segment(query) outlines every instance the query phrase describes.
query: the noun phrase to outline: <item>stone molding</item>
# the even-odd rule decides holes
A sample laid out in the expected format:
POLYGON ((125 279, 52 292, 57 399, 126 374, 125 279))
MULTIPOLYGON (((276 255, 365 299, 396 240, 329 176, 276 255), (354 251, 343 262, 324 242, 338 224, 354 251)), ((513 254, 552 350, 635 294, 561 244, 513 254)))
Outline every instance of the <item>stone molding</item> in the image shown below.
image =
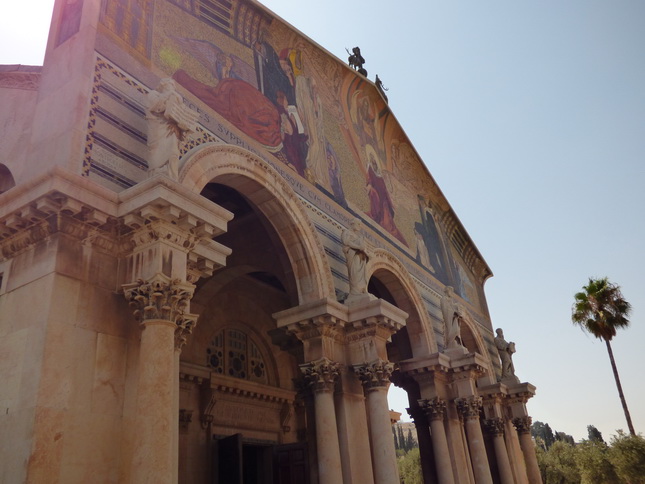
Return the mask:
POLYGON ((412 419, 416 427, 420 428, 428 425, 428 418, 426 412, 420 405, 416 405, 406 409, 407 412, 412 419))
POLYGON ((418 400, 419 407, 422 409, 425 415, 429 421, 439 420, 443 420, 445 413, 447 409, 447 405, 445 401, 438 397, 430 399, 422 399, 418 400))
POLYGON ((360 365, 355 365, 352 367, 353 371, 357 374, 367 392, 368 391, 383 389, 387 390, 390 383, 390 379, 395 366, 394 364, 380 359, 373 362, 360 365))
POLYGON ((473 396, 466 398, 459 398, 455 400, 458 412, 461 417, 466 420, 470 420, 479 419, 480 415, 480 411, 482 407, 482 397, 478 396, 473 396))
POLYGON ((511 421, 519 434, 523 434, 530 433, 532 421, 532 418, 528 416, 515 418, 511 421))
POLYGON ((503 436, 504 434, 505 423, 504 419, 500 418, 492 418, 484 420, 484 428, 486 432, 490 435, 497 436, 503 436))
POLYGON ((314 392, 333 392, 336 382, 339 377, 340 365, 327 358, 323 357, 315 361, 299 365, 304 377, 305 381, 314 392))

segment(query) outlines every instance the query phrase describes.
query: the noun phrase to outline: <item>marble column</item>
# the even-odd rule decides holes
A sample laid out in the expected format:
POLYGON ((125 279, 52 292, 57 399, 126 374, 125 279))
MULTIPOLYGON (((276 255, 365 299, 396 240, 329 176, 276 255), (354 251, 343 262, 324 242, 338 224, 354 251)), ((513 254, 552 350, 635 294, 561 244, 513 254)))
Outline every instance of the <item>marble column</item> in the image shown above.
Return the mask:
POLYGON ((457 400, 457 407, 463 419, 475 478, 476 484, 492 484, 492 477, 490 472, 486 450, 480 423, 480 412, 482 404, 482 397, 470 397, 457 400))
POLYGON ((334 404, 334 387, 339 375, 338 365, 325 357, 299 366, 306 380, 314 394, 314 399, 318 466, 319 484, 337 484, 343 482, 336 416, 334 404))
POLYGON ((542 484, 541 476, 538 465, 534 444, 530 434, 531 422, 532 421, 531 417, 526 416, 526 417, 517 418, 513 419, 513 423, 519 435, 520 445, 524 457, 529 481, 530 484, 542 484))
POLYGON ((391 432, 391 425, 387 397, 387 393, 394 364, 379 359, 369 364, 361 365, 354 365, 354 371, 359 375, 365 391, 370 434, 372 461, 374 472, 374 484, 387 484, 399 482, 398 469, 396 458, 396 452, 391 432))
POLYGON ((194 290, 194 285, 158 274, 152 281, 141 281, 123 286, 125 296, 135 310, 134 315, 142 327, 140 348, 136 411, 135 441, 131 472, 131 482, 136 484, 141 483, 169 484, 174 482, 175 471, 176 447, 174 443, 175 428, 178 424, 176 396, 175 353, 177 331, 182 328, 191 327, 195 324, 196 316, 188 313, 187 309, 194 290))
POLYGON ((418 401, 420 408, 425 411, 427 417, 430 422, 435 463, 439 484, 455 484, 452 468, 451 459, 444 424, 444 417, 446 410, 446 402, 436 397, 430 400, 424 399, 418 401))
POLYGON ((504 437, 504 419, 500 418, 492 418, 485 421, 485 427, 488 434, 492 437, 499 475, 501 484, 515 484, 515 482, 504 437))

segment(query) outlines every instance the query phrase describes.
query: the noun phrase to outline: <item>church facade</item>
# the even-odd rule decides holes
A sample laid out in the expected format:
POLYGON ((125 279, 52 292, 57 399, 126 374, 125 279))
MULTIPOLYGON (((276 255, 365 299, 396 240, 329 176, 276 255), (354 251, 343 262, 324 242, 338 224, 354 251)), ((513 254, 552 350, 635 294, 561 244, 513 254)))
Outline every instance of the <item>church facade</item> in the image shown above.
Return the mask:
POLYGON ((108 483, 397 484, 399 480, 386 391, 393 384, 406 390, 420 448, 424 483, 540 483, 526 405, 536 387, 519 381, 511 364, 515 345, 494 332, 483 289, 490 270, 393 115, 381 90, 360 71, 360 52, 354 52, 352 69, 253 0, 56 0, 44 66, 0 66, 0 117, 4 126, 0 146, 0 483, 108 483))

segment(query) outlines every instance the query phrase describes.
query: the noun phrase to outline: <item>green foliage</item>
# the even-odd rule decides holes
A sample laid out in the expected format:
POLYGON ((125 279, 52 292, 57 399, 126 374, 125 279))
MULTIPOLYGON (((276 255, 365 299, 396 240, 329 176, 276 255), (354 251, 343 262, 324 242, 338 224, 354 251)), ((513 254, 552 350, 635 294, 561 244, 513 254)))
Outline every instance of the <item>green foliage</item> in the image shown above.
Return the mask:
POLYGON ((581 476, 581 484, 595 484, 599 483, 608 484, 621 484, 622 481, 617 476, 613 466, 609 460, 609 448, 604 442, 595 440, 586 440, 577 446, 577 466, 581 476))
POLYGON ((420 452, 418 448, 414 448, 403 457, 398 460, 398 467, 401 480, 406 484, 423 484, 423 480, 420 457, 420 452))
POLYGON ((623 482, 631 484, 645 484, 645 439, 640 435, 628 435, 619 430, 617 435, 612 437, 611 446, 608 452, 609 460, 614 467, 616 472, 623 482))
POLYGON ((552 444, 548 451, 538 451, 538 462, 543 478, 544 484, 579 484, 581 481, 581 476, 576 463, 577 451, 576 447, 564 441, 558 440, 552 444))
POLYGON ((601 443, 605 443, 604 438, 603 440, 602 434, 596 427, 592 425, 588 425, 587 428, 589 441, 601 443))
POLYGON ((607 278, 596 279, 590 278, 588 285, 583 286, 583 291, 574 294, 574 303, 572 311, 572 321, 597 338, 609 341, 616 335, 616 329, 629 326, 628 317, 632 307, 623 297, 619 286, 610 283, 607 278))
POLYGON ((573 437, 563 432, 556 432, 555 436, 555 440, 565 442, 571 445, 575 445, 575 441, 573 437))
POLYGON ((552 430, 549 425, 539 421, 535 421, 531 426, 531 436, 537 440, 539 438, 543 444, 545 449, 548 449, 555 441, 555 437, 552 430))
POLYGON ((544 484, 645 484, 645 439, 640 435, 629 435, 619 430, 617 435, 612 437, 610 445, 603 442, 601 433, 591 424, 588 428, 590 439, 573 445, 572 438, 563 432, 556 432, 556 440, 551 446, 547 448, 541 437, 536 437, 536 453, 539 467, 544 484))

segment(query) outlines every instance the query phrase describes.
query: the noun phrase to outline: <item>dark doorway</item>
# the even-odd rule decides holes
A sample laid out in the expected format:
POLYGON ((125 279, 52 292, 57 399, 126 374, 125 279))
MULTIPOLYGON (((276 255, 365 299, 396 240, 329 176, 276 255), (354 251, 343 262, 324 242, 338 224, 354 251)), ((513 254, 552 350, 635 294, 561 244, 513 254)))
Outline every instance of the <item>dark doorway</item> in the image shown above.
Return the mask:
POLYGON ((244 440, 241 433, 228 437, 214 440, 213 465, 213 484, 309 484, 309 473, 306 444, 295 444, 275 445, 259 443, 244 440))

